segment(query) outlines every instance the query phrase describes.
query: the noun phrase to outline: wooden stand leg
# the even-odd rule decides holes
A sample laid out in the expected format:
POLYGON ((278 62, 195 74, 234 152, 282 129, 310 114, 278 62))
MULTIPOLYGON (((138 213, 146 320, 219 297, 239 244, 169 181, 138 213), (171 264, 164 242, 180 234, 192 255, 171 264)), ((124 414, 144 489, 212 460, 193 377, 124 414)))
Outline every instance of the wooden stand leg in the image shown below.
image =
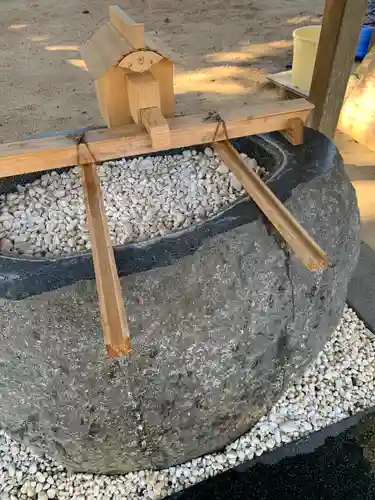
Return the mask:
POLYGON ((151 139, 152 147, 159 150, 171 147, 171 138, 169 126, 162 114, 161 109, 161 105, 159 89, 159 84, 149 71, 139 74, 133 74, 128 76, 128 89, 129 95, 130 111, 135 123, 142 123, 145 127, 149 134, 151 139))
POLYGON ((288 121, 288 127, 281 132, 289 142, 293 145, 298 145, 303 144, 304 129, 304 125, 303 121, 299 118, 293 118, 288 121))
POLYGON ((284 239, 292 250, 307 268, 311 271, 323 270, 328 264, 328 257, 316 242, 309 236, 307 232, 268 187, 252 169, 246 166, 242 158, 229 141, 223 141, 212 144, 214 149, 240 182, 247 193, 254 201, 284 239))
POLYGON ((86 205, 87 218, 91 237, 92 251, 99 301, 104 339, 108 355, 112 357, 125 355, 131 352, 131 345, 125 312, 123 299, 107 222, 100 184, 95 164, 81 165, 84 196, 86 205))

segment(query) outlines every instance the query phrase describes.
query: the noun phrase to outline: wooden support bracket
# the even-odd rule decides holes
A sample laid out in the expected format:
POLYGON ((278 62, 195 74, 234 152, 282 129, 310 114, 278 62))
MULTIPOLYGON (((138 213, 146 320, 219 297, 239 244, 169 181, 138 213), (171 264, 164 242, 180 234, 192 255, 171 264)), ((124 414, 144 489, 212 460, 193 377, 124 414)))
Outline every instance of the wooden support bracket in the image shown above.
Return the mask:
POLYGON ((171 144, 171 138, 169 126, 161 112, 161 106, 159 88, 159 84, 148 70, 144 72, 131 74, 127 77, 128 81, 128 91, 130 111, 135 123, 143 123, 150 136, 152 147, 156 149, 162 149, 169 148, 171 144))
POLYGON ((111 358, 131 353, 131 342, 125 312, 123 299, 107 222, 100 184, 95 164, 89 164, 81 165, 83 188, 86 207, 87 218, 90 232, 93 258, 98 294, 104 340, 108 354, 111 358))
POLYGON ((153 107, 149 108, 143 109, 140 112, 142 125, 144 125, 150 136, 151 142, 153 147, 161 150, 170 148, 171 144, 171 139, 170 132, 168 124, 163 116, 159 107, 153 107))
POLYGON ((316 271, 325 269, 328 265, 328 258, 326 254, 275 195, 253 170, 245 164, 242 158, 228 140, 213 143, 213 147, 222 160, 233 173, 242 185, 245 190, 250 197, 258 206, 280 234, 292 250, 307 268, 311 271, 316 271))
POLYGON ((299 145, 303 143, 304 133, 304 123, 301 118, 297 117, 289 119, 287 124, 287 128, 281 131, 285 138, 293 145, 299 145))

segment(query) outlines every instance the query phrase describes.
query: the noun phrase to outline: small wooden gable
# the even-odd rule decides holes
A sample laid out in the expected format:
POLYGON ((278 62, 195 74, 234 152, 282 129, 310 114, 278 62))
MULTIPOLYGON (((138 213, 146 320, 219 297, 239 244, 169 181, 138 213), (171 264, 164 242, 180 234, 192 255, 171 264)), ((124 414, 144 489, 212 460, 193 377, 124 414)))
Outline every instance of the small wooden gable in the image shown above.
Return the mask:
POLYGON ((111 6, 109 9, 109 17, 110 21, 99 29, 80 49, 82 57, 90 74, 94 80, 98 79, 113 67, 118 65, 125 69, 137 72, 142 72, 148 70, 152 65, 157 63, 164 59, 175 62, 178 57, 156 37, 149 34, 145 34, 144 25, 136 23, 118 6, 111 6))

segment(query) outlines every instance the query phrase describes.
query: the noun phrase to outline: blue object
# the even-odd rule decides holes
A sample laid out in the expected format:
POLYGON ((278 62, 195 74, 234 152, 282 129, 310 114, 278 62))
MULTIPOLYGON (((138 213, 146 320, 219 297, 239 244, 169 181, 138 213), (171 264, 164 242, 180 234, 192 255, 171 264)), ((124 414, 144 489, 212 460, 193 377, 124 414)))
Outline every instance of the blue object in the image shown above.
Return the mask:
POLYGON ((363 59, 366 55, 368 51, 370 44, 371 39, 374 28, 373 26, 363 25, 362 26, 359 39, 357 46, 356 53, 356 59, 363 59))

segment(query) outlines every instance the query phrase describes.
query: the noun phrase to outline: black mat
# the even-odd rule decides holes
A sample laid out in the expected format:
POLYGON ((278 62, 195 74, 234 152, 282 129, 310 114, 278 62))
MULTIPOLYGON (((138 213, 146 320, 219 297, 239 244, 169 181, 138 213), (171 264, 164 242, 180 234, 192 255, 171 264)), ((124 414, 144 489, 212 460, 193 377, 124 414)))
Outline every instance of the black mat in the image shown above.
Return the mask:
MULTIPOLYGON (((253 466, 246 464, 212 478, 171 496, 169 500, 337 500, 375 500, 375 480, 374 465, 370 459, 375 443, 368 436, 375 436, 375 422, 374 413, 362 419, 358 424, 334 437, 327 438, 324 445, 317 448, 314 452, 281 459, 276 464, 257 464, 253 466)), ((319 432, 310 436, 304 442, 313 446, 319 432)), ((279 454, 283 449, 278 449, 279 454)))

